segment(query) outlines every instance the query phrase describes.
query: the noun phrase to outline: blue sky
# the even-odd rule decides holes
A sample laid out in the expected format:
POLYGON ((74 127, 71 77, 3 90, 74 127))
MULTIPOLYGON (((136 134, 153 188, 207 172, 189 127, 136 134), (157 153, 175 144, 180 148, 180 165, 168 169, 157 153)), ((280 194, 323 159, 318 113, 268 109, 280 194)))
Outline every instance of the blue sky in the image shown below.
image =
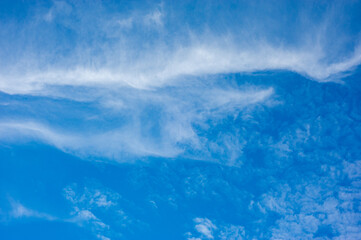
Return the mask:
POLYGON ((77 1, 12 1, 2 0, 0 7, 0 239, 166 239, 203 240, 212 239, 359 239, 361 235, 361 28, 361 1, 77 1))

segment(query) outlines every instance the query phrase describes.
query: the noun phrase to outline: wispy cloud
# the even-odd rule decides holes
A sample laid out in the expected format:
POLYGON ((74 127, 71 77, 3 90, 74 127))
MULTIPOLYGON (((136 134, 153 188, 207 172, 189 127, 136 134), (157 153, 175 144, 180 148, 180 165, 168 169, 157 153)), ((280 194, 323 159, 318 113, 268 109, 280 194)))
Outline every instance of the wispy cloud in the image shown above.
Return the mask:
MULTIPOLYGON (((49 86, 119 87, 128 86, 140 89, 166 86, 175 82, 186 82, 185 76, 200 76, 212 74, 261 71, 266 70, 282 70, 293 71, 319 81, 337 80, 341 75, 350 71, 361 63, 361 50, 357 36, 352 45, 344 55, 339 54, 345 44, 346 34, 330 48, 328 39, 334 37, 334 19, 338 17, 332 10, 321 12, 321 20, 314 19, 314 23, 301 20, 312 15, 312 12, 300 11, 300 24, 294 26, 295 29, 305 29, 303 34, 295 31, 290 34, 299 40, 293 40, 286 38, 275 43, 274 38, 278 38, 277 32, 271 34, 266 31, 260 36, 255 31, 262 30, 259 22, 254 22, 251 27, 239 23, 250 20, 247 14, 234 25, 223 26, 228 31, 220 33, 210 30, 200 30, 190 25, 183 26, 176 21, 186 20, 184 15, 177 19, 166 16, 170 6, 163 4, 153 6, 145 10, 119 14, 112 14, 106 11, 106 7, 100 4, 93 6, 92 11, 86 12, 87 7, 80 4, 71 4, 56 1, 46 15, 48 20, 55 21, 71 31, 71 37, 76 37, 76 44, 69 44, 65 38, 63 46, 58 46, 55 51, 52 46, 55 42, 48 41, 45 45, 37 46, 43 40, 35 38, 26 41, 35 41, 23 53, 14 55, 14 62, 9 61, 0 72, 0 90, 9 93, 45 94, 49 86), (145 25, 163 26, 168 21, 170 25, 162 33, 152 32, 145 33, 142 29, 145 25), (183 34, 173 34, 173 24, 180 27, 176 30, 183 34), (64 13, 59 20, 55 19, 55 13, 64 13), (44 52, 43 56, 36 56, 38 51, 44 52), (126 28, 130 31, 123 32, 121 28, 126 28), (147 42, 141 41, 149 35, 147 42)), ((19 26, 21 32, 34 35, 41 31, 42 23, 30 19, 28 25, 19 26)), ((59 38, 53 26, 47 26, 52 39, 59 38)), ((280 19, 275 19, 279 27, 287 25, 280 19)), ((11 38, 2 40, 6 46, 10 44, 11 38)), ((22 47, 22 40, 18 40, 18 47, 22 47)), ((262 7, 256 4, 261 11, 262 7)))
POLYGON ((297 50, 276 48, 262 44, 253 46, 252 50, 240 49, 236 46, 211 46, 205 44, 194 46, 185 46, 167 53, 158 51, 146 54, 142 60, 113 67, 102 66, 95 68, 91 68, 81 65, 66 69, 50 67, 50 70, 33 70, 27 69, 19 75, 19 73, 2 73, 0 77, 0 90, 7 93, 36 94, 49 94, 47 86, 68 86, 99 87, 103 88, 132 87, 138 89, 144 89, 155 88, 172 85, 181 82, 187 81, 186 76, 201 76, 212 74, 262 71, 267 70, 287 70, 296 72, 319 81, 340 80, 340 75, 345 74, 361 63, 361 48, 357 47, 350 57, 342 61, 329 64, 321 62, 323 55, 318 54, 318 49, 297 50))
POLYGON ((7 221, 19 221, 26 218, 35 218, 47 221, 57 221, 75 224, 80 227, 84 227, 89 231, 94 233, 94 235, 100 239, 111 239, 104 236, 111 234, 110 226, 106 224, 93 213, 93 209, 107 209, 112 206, 116 205, 117 196, 110 192, 102 189, 85 189, 84 194, 80 195, 72 188, 69 185, 65 190, 65 197, 72 205, 73 211, 69 215, 69 217, 65 217, 60 218, 44 212, 40 212, 36 210, 26 207, 17 201, 10 199, 11 208, 7 215, 7 221), (107 198, 113 200, 114 202, 107 200, 107 198))
POLYGON ((43 17, 44 20, 49 23, 53 22, 58 16, 62 17, 66 16, 70 14, 72 10, 72 6, 64 1, 53 1, 53 5, 43 17))
POLYGON ((162 4, 160 4, 160 6, 151 12, 145 15, 144 18, 144 24, 150 26, 154 25, 158 27, 160 27, 164 24, 163 21, 164 16, 164 12, 162 8, 162 4))
POLYGON ((57 218, 46 213, 40 212, 37 211, 26 207, 20 203, 14 200, 10 200, 11 205, 12 209, 9 214, 10 217, 13 218, 17 219, 26 218, 38 218, 43 219, 48 221, 52 221, 57 220, 57 218))
MULTIPOLYGON (((233 86, 225 80, 223 84, 214 84, 213 78, 221 78, 219 74, 248 73, 267 70, 283 70, 295 72, 317 81, 336 81, 361 63, 361 50, 357 36, 353 36, 355 40, 348 42, 348 31, 341 29, 337 34, 345 37, 330 45, 329 38, 335 37, 334 24, 338 14, 330 10, 334 4, 324 5, 318 11, 302 6, 297 14, 297 21, 284 22, 282 17, 275 19, 273 26, 265 20, 273 18, 264 8, 271 7, 258 3, 251 5, 242 3, 252 11, 265 13, 264 20, 257 20, 250 14, 237 14, 229 5, 221 17, 223 26, 213 21, 206 14, 219 14, 217 8, 211 4, 200 20, 203 24, 196 24, 189 12, 183 12, 187 7, 177 5, 179 12, 172 11, 174 6, 166 3, 149 5, 119 12, 110 11, 108 5, 97 2, 90 4, 56 1, 50 8, 33 11, 24 23, 17 23, 11 26, 2 22, 1 34, 4 47, 0 52, 1 56, 12 55, 8 61, 2 60, 3 66, 0 70, 0 91, 10 94, 39 95, 51 98, 64 98, 81 101, 89 105, 95 102, 100 106, 95 113, 100 120, 109 112, 124 118, 105 130, 99 126, 85 132, 53 126, 49 120, 40 118, 21 119, 4 117, 1 122, 2 140, 22 136, 28 136, 55 146, 64 151, 84 156, 92 155, 116 158, 123 153, 141 156, 153 156, 174 157, 183 153, 185 148, 203 152, 217 148, 206 143, 199 136, 197 128, 207 127, 207 120, 212 119, 217 121, 231 114, 235 115, 249 106, 266 103, 273 94, 274 89, 251 87, 243 90, 233 86), (9 30, 17 34, 16 42, 9 30), (290 31, 285 38, 283 28, 290 31), (237 21, 230 20, 229 16, 237 17, 237 21), (24 51, 15 51, 14 46, 24 51), (264 30, 264 23, 270 28, 264 30), (41 38, 46 33, 47 39, 41 38), (14 54, 6 53, 12 50, 14 54)), ((289 18, 287 9, 281 9, 280 15, 289 18)), ((229 151, 233 159, 237 157, 240 151, 229 151)), ((220 139, 219 145, 231 146, 220 139)))
POLYGON ((100 156, 120 160, 123 153, 138 156, 151 156, 174 157, 183 153, 185 148, 202 150, 202 143, 194 127, 204 125, 208 118, 213 118, 215 122, 222 119, 230 114, 235 115, 244 109, 259 104, 265 104, 273 94, 273 88, 261 89, 249 86, 242 89, 228 89, 216 87, 209 88, 205 85, 201 91, 197 88, 191 86, 187 87, 178 87, 162 91, 131 91, 124 89, 119 97, 111 96, 99 101, 100 107, 96 112, 101 116, 106 112, 112 112, 117 115, 122 115, 122 122, 111 125, 110 130, 102 130, 80 131, 56 127, 33 120, 6 119, 0 122, 1 141, 20 141, 39 140, 56 147, 66 152, 73 153, 79 156, 100 156))
POLYGON ((72 207, 71 217, 65 220, 65 221, 73 223, 90 231, 100 239, 109 239, 113 236, 119 237, 121 234, 116 232, 118 231, 111 228, 113 227, 119 230, 118 226, 127 226, 128 222, 128 218, 118 204, 121 197, 119 194, 104 187, 100 186, 90 186, 82 188, 74 184, 64 187, 64 197, 68 200, 72 207), (102 219, 104 218, 109 219, 109 216, 116 218, 117 222, 112 222, 108 224, 102 219))

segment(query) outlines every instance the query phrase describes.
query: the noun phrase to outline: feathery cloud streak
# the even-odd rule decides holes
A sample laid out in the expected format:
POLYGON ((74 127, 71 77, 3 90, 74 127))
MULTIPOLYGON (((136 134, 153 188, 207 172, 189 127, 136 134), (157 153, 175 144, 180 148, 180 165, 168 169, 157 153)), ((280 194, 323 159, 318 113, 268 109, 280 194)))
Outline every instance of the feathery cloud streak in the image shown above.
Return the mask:
POLYGON ((1 32, 3 49, 1 53, 3 67, 0 72, 0 90, 9 93, 45 94, 47 87, 67 85, 74 86, 119 87, 128 86, 140 89, 165 86, 173 83, 186 81, 185 76, 200 76, 210 74, 259 71, 266 70, 286 70, 293 71, 319 81, 326 81, 338 79, 339 75, 351 70, 361 62, 361 51, 358 35, 352 34, 347 30, 353 26, 347 26, 348 19, 339 19, 340 15, 354 6, 335 3, 319 4, 319 9, 300 5, 294 16, 290 16, 288 5, 279 9, 260 2, 253 4, 241 3, 238 12, 225 4, 219 24, 206 16, 219 14, 214 3, 210 3, 207 12, 199 17, 201 23, 195 24, 191 14, 185 12, 186 7, 194 7, 194 13, 198 13, 199 9, 190 3, 179 6, 175 3, 156 4, 138 9, 134 6, 128 10, 110 11, 111 4, 107 5, 97 1, 92 3, 58 1, 48 8, 29 9, 29 15, 23 23, 11 23, 3 22, 1 32), (253 14, 258 11, 265 16, 261 20, 255 19, 253 14), (272 16, 272 10, 279 12, 279 16, 272 16), (272 25, 264 20, 274 18, 272 25), (17 33, 10 34, 16 27, 17 33), (176 7, 178 14, 172 13, 176 7), (236 21, 231 21, 231 17, 236 17, 236 21), (265 10, 270 6, 270 13, 265 10), (248 12, 242 15, 245 8, 248 12), (4 58, 10 53, 11 57, 4 58))

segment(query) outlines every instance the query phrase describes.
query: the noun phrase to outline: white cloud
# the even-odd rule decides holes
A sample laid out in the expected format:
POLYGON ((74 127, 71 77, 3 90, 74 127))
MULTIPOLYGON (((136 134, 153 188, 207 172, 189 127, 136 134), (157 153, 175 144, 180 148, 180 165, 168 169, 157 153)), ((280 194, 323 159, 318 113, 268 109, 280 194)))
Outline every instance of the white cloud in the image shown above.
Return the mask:
POLYGON ((134 23, 134 19, 133 17, 130 17, 122 19, 116 21, 116 22, 119 26, 120 27, 123 29, 129 29, 133 27, 134 23))
POLYGON ((360 180, 361 176, 361 160, 358 160, 353 163, 352 163, 345 161, 344 160, 344 164, 343 162, 344 167, 343 171, 346 173, 349 178, 353 180, 359 178, 360 180))
POLYGON ((38 140, 54 146, 63 151, 81 156, 99 156, 119 160, 124 153, 136 156, 152 156, 173 157, 183 153, 183 145, 193 149, 200 149, 202 144, 194 128, 194 124, 201 125, 210 117, 215 121, 222 119, 229 114, 235 115, 244 108, 267 102, 273 94, 273 88, 261 89, 249 87, 237 89, 222 89, 214 87, 210 88, 206 86, 201 90, 191 87, 176 87, 172 90, 164 91, 147 91, 141 90, 134 92, 125 89, 119 92, 120 96, 116 97, 111 95, 100 102, 105 109, 101 109, 99 115, 104 111, 113 111, 117 114, 122 114, 126 116, 122 122, 107 130, 78 131, 69 129, 57 128, 35 121, 4 120, 0 122, 1 141, 19 141, 38 140), (151 107, 157 109, 154 116, 149 116, 147 111, 151 107))
POLYGON ((104 234, 109 234, 110 230, 110 226, 106 224, 103 222, 98 218, 90 211, 86 209, 81 210, 76 207, 75 208, 71 218, 66 220, 66 222, 70 222, 75 224, 81 227, 85 227, 89 230, 93 232, 99 239, 110 239, 103 235, 104 234))
MULTIPOLYGON (((77 40, 62 39, 63 33, 55 33, 47 38, 57 40, 41 42, 38 37, 44 26, 30 18, 18 27, 28 40, 20 39, 15 48, 23 50, 23 46, 29 46, 18 54, 11 54, 13 61, 8 60, 0 72, 0 91, 12 94, 23 94, 65 98, 99 103, 102 108, 97 112, 99 119, 108 111, 126 116, 126 120, 113 125, 109 130, 93 129, 86 131, 77 131, 56 127, 44 119, 1 119, 0 129, 2 141, 18 141, 29 138, 45 142, 67 152, 82 156, 92 155, 119 159, 123 153, 139 156, 154 156, 171 157, 180 156, 189 145, 195 151, 203 150, 207 147, 229 153, 231 162, 242 154, 242 142, 232 142, 232 137, 221 137, 217 143, 205 143, 198 135, 194 125, 205 126, 208 119, 218 120, 231 114, 235 116, 246 107, 267 102, 274 93, 272 88, 241 90, 234 86, 226 88, 213 85, 212 78, 221 77, 217 74, 244 73, 272 70, 283 70, 295 72, 318 81, 336 81, 361 63, 361 50, 356 38, 352 45, 341 41, 331 47, 328 40, 333 38, 333 20, 338 18, 327 13, 320 14, 321 21, 311 18, 311 24, 304 24, 301 19, 310 19, 300 11, 300 23, 292 33, 298 40, 279 37, 277 32, 269 32, 260 26, 266 18, 252 21, 253 15, 242 16, 234 22, 229 22, 224 31, 216 31, 217 27, 206 30, 208 22, 204 19, 204 28, 183 23, 190 16, 172 15, 167 12, 171 7, 165 4, 149 8, 119 13, 107 12, 100 2, 87 6, 81 3, 68 6, 62 2, 55 2, 45 18, 51 22, 62 14, 63 21, 56 22, 77 40), (160 109, 158 119, 151 119, 147 113, 149 106, 160 109), (245 24, 246 20, 254 23, 251 27, 245 24), (163 29, 156 32, 151 26, 163 29), (58 39, 65 46, 57 45, 58 39)), ((3 40, 5 49, 14 45, 7 31, 18 32, 4 25, 1 36, 9 36, 3 40)), ((278 145, 280 154, 286 155, 290 148, 286 139, 278 145)), ((285 24, 282 17, 274 21, 282 28, 285 24)), ((338 28, 337 35, 346 35, 346 31, 338 28)), ((0 51, 1 56, 7 56, 5 52, 0 51)), ((227 19, 226 11, 223 17, 227 19)))
POLYGON ((302 49, 294 50, 280 49, 262 44, 256 45, 250 49, 245 49, 235 46, 223 46, 221 42, 218 46, 203 44, 181 48, 166 52, 162 50, 149 52, 141 59, 113 67, 104 66, 96 69, 83 66, 77 66, 66 69, 49 67, 49 70, 25 70, 25 74, 7 72, 0 73, 0 90, 9 93, 51 94, 46 86, 72 86, 116 88, 128 86, 138 89, 158 88, 179 82, 187 81, 185 76, 202 76, 210 74, 249 72, 268 70, 286 70, 293 71, 319 81, 337 80, 337 76, 351 70, 361 63, 361 48, 357 48, 351 57, 343 61, 330 64, 322 63, 322 56, 317 49, 302 49))
POLYGON ((209 219, 205 218, 195 218, 194 221, 196 223, 195 227, 196 231, 197 231, 201 234, 206 238, 208 239, 212 239, 214 238, 213 234, 213 230, 217 229, 217 228, 209 219))
POLYGON ((55 18, 59 15, 68 15, 72 10, 72 6, 64 1, 53 1, 53 5, 47 13, 43 17, 45 21, 50 23, 54 21, 55 18))
POLYGON ((11 200, 10 203, 11 203, 12 209, 10 213, 10 217, 18 219, 19 218, 38 218, 46 220, 51 221, 57 220, 58 219, 46 213, 39 212, 35 210, 30 209, 24 206, 18 202, 11 200))
POLYGON ((196 218, 192 220, 196 223, 194 227, 197 232, 199 236, 195 237, 196 234, 192 234, 191 232, 186 233, 185 236, 186 234, 188 240, 202 240, 208 239, 231 240, 240 240, 244 239, 245 235, 245 230, 243 226, 239 226, 230 224, 221 224, 217 226, 210 220, 207 218, 196 218))
POLYGON ((329 234, 335 234, 334 239, 356 239, 354 237, 360 234, 360 230, 357 226, 361 218, 361 214, 355 209, 354 201, 361 199, 361 195, 356 192, 360 189, 350 189, 346 187, 335 186, 330 177, 333 175, 331 174, 321 178, 317 181, 312 183, 308 182, 298 184, 292 188, 286 185, 277 186, 277 192, 271 192, 264 195, 263 201, 263 205, 269 211, 277 212, 281 217, 276 221, 276 225, 270 229, 272 232, 272 239, 286 239, 293 238, 304 239, 315 238, 318 230, 325 226, 329 227, 329 234), (332 191, 328 188, 332 186, 339 197, 334 196, 332 191))
POLYGON ((115 235, 119 235, 116 231, 112 229, 113 224, 108 224, 103 220, 105 216, 114 216, 124 224, 128 223, 127 215, 117 207, 118 201, 121 197, 118 193, 115 192, 98 185, 86 187, 79 187, 76 183, 63 188, 64 197, 68 200, 72 207, 71 217, 65 220, 71 222, 89 230, 100 239, 108 239, 108 237, 115 235))
POLYGON ((115 26, 116 30, 118 26, 121 30, 130 31, 128 30, 140 29, 144 31, 156 30, 162 27, 164 23, 165 14, 161 3, 159 6, 153 9, 143 12, 139 11, 135 11, 131 13, 124 16, 119 16, 114 19, 115 24, 112 23, 108 25, 115 26))
POLYGON ((145 15, 144 20, 144 24, 148 25, 152 26, 150 25, 162 26, 163 24, 163 18, 164 13, 159 9, 155 9, 154 11, 145 15))
POLYGON ((97 237, 102 240, 109 240, 111 239, 102 235, 98 234, 97 237))
MULTIPOLYGON (((0 90, 9 93, 38 94, 51 94, 48 88, 56 86, 75 86, 117 88, 123 86, 128 86, 139 89, 162 87, 178 82, 183 83, 187 81, 186 76, 200 76, 225 73, 250 72, 269 70, 282 70, 293 71, 318 81, 327 81, 336 80, 353 69, 361 63, 361 50, 358 39, 354 39, 347 49, 343 47, 349 43, 341 41, 348 38, 347 31, 334 24, 340 18, 331 10, 319 13, 320 17, 316 19, 311 18, 312 14, 301 8, 297 17, 300 23, 287 25, 282 17, 290 11, 282 12, 279 18, 272 15, 279 27, 289 27, 295 25, 290 35, 297 36, 297 42, 292 37, 273 41, 281 37, 275 32, 269 32, 262 27, 269 16, 254 20, 254 16, 246 14, 235 21, 226 23, 225 31, 206 30, 209 23, 204 19, 204 29, 182 23, 190 16, 178 15, 179 19, 168 17, 167 12, 172 6, 162 4, 144 9, 118 13, 107 12, 105 7, 99 2, 92 4, 68 4, 62 1, 55 1, 44 18, 52 22, 58 14, 63 14, 64 22, 58 22, 79 38, 70 46, 64 43, 64 49, 55 42, 46 42, 50 44, 37 46, 38 36, 43 26, 32 18, 18 28, 24 33, 35 37, 26 40, 35 44, 26 44, 27 48, 20 53, 13 56, 15 61, 0 70, 0 90), (144 32, 144 26, 164 27, 163 34, 144 32), (335 35, 340 38, 331 47, 329 41, 335 35), (243 23, 248 21, 254 24, 250 26, 243 23), (134 31, 119 31, 120 28, 134 31), (39 57, 39 50, 45 53, 39 57), (72 52, 62 56, 62 52, 72 52), (165 22, 171 25, 167 29, 165 22), (345 54, 338 54, 342 49, 345 54), (310 23, 303 19, 309 19, 310 23), (66 16, 71 12, 71 16, 66 16)), ((14 44, 10 37, 3 42, 13 46, 14 44)), ((256 9, 263 10, 263 4, 255 3, 256 9)), ((54 33, 53 40, 61 37, 54 33)), ((227 20, 227 11, 223 17, 227 20)), ((331 9, 337 4, 330 4, 331 9)), ((12 36, 4 32, 4 36, 12 36)), ((20 42, 18 48, 22 48, 20 42)), ((4 31, 9 28, 3 27, 4 31)))
MULTIPOLYGON (((90 189, 85 188, 83 194, 75 192, 75 190, 69 186, 63 190, 66 198, 72 205, 72 211, 69 217, 65 218, 56 217, 47 213, 37 211, 26 207, 17 201, 10 199, 11 208, 7 215, 9 219, 7 220, 20 220, 26 218, 36 218, 48 221, 57 221, 71 223, 75 224, 80 227, 83 227, 90 231, 100 239, 111 239, 107 237, 113 234, 120 235, 117 233, 112 231, 109 225, 105 223, 93 213, 92 209, 102 209, 107 211, 116 205, 115 201, 118 197, 117 194, 108 190, 90 189)), ((126 221, 127 216, 122 211, 120 215, 123 221, 126 221)), ((120 210, 113 209, 109 211, 115 210, 116 216, 120 210)))
POLYGON ((68 221, 74 222, 79 224, 83 224, 83 222, 88 222, 92 220, 94 220, 98 221, 97 217, 90 211, 88 210, 79 210, 74 213, 75 216, 68 221))
POLYGON ((230 226, 226 226, 220 231, 219 238, 219 239, 224 240, 239 240, 246 239, 245 236, 245 230, 243 226, 229 225, 230 226))
POLYGON ((120 197, 120 195, 114 192, 107 189, 93 188, 89 188, 85 187, 81 189, 76 185, 71 185, 64 188, 64 194, 67 200, 69 201, 77 207, 90 209, 95 208, 104 208, 106 209, 113 206, 117 205, 117 201, 120 197))

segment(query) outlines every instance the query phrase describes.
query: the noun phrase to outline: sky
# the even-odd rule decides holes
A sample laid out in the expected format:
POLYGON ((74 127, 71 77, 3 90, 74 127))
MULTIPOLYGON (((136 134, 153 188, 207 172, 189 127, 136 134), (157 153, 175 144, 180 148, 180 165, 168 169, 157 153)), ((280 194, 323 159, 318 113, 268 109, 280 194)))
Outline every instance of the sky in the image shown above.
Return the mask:
POLYGON ((186 1, 56 0, 1 0, 0 5, 0 239, 80 239, 101 240, 118 239, 231 240, 254 239, 361 239, 361 83, 361 1, 232 1, 186 1))

